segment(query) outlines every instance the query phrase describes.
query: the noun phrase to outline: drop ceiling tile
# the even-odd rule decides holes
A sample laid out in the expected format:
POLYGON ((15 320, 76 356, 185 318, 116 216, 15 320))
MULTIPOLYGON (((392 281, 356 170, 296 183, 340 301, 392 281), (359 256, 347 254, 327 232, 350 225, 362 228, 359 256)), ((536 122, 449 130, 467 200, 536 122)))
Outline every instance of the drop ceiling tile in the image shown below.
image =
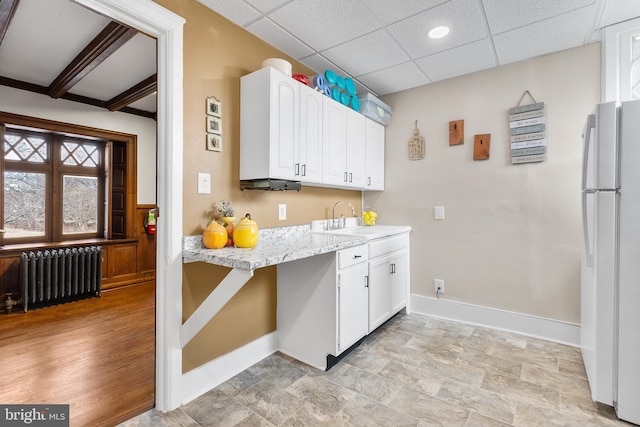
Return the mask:
POLYGON ((391 34, 410 55, 415 58, 424 56, 482 39, 488 36, 478 0, 454 0, 426 11, 387 27, 391 34), (430 39, 426 33, 432 28, 440 25, 447 25, 452 30, 446 37, 439 39, 430 39))
POLYGON ((490 39, 485 39, 473 43, 422 58, 415 61, 432 82, 446 79, 494 67, 497 66, 490 39))
POLYGON ((599 26, 604 27, 620 22, 635 18, 640 17, 640 1, 606 1, 599 26))
POLYGON ((269 14, 271 19, 306 44, 318 51, 322 51, 373 31, 379 28, 378 20, 361 2, 336 0, 296 0, 269 14))
MULTIPOLYGON (((244 0, 253 6, 260 11, 264 13, 270 11, 279 6, 293 0, 244 0)), ((239 0, 234 0, 237 1, 239 0)))
POLYGON ((340 75, 345 76, 349 76, 347 73, 335 64, 318 54, 315 54, 308 57, 301 59, 300 62, 306 66, 310 68, 319 74, 324 74, 325 71, 329 69, 340 75))
POLYGON ((408 56, 392 38, 388 34, 385 30, 378 30, 341 45, 322 52, 322 55, 337 64, 339 64, 349 73, 354 76, 366 74, 405 62, 410 59, 408 56))
POLYGON ((196 0, 200 3, 238 25, 243 26, 258 18, 261 14, 249 5, 243 1, 239 0, 230 1, 226 0, 196 0))
POLYGON ((366 5, 385 26, 407 18, 446 2, 450 0, 396 0, 392 1, 386 0, 367 0, 366 5))
POLYGON ((564 0, 560 1, 556 0, 511 0, 507 1, 501 0, 482 0, 490 29, 493 34, 498 34, 519 27, 530 24, 583 7, 594 4, 595 0, 564 0))
POLYGON ((364 84, 372 89, 379 95, 383 95, 400 91, 427 84, 430 82, 421 70, 412 62, 407 62, 402 64, 383 70, 359 77, 358 79, 364 84))
POLYGON ((584 38, 590 28, 592 15, 594 6, 589 6, 575 11, 517 29, 494 36, 493 39, 499 64, 501 65, 539 56, 583 45, 584 38))
POLYGON ((263 18, 246 27, 246 29, 261 39, 294 58, 297 59, 311 55, 314 51, 267 18, 263 18))

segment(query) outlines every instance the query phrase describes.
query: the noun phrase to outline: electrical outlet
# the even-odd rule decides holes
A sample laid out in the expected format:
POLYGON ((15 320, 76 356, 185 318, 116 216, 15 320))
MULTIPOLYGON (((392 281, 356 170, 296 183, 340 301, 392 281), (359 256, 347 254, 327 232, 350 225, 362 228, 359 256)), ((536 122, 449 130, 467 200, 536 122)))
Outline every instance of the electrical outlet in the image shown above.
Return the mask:
POLYGON ((279 220, 286 220, 287 216, 287 205, 285 204, 279 204, 278 207, 278 214, 279 220))
POLYGON ((445 218, 445 213, 444 206, 435 206, 434 209, 434 219, 439 220, 444 220, 445 218))
POLYGON ((445 281, 442 279, 434 279, 434 289, 436 294, 444 294, 445 292, 445 281))

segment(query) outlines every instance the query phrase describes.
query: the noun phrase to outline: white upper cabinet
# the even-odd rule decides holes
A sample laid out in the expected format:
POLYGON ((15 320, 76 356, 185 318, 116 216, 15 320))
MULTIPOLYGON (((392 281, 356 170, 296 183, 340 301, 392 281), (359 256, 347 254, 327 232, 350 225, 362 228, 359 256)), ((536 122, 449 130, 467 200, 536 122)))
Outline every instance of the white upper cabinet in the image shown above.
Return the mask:
POLYGON ((365 182, 365 124, 367 119, 357 112, 325 96, 323 104, 323 177, 324 183, 331 186, 360 189, 364 188, 365 182))
POLYGON ((300 125, 299 133, 298 154, 298 164, 295 169, 301 182, 306 183, 322 183, 322 151, 323 147, 322 132, 323 102, 324 95, 304 85, 300 85, 300 117, 299 121, 300 125))
POLYGON ((367 119, 361 114, 349 108, 345 107, 347 114, 347 128, 346 155, 347 165, 346 169, 347 175, 347 186, 358 188, 365 188, 365 159, 366 139, 365 135, 367 119))
POLYGON ((366 163, 365 167, 366 175, 365 190, 384 190, 384 166, 385 134, 385 130, 384 126, 369 119, 366 119, 366 163))
POLYGON ((270 178, 299 181, 303 184, 316 186, 360 190, 379 190, 384 188, 384 127, 313 89, 270 67, 266 67, 241 78, 240 153, 240 180, 253 180, 270 178))
POLYGON ((332 186, 346 186, 347 180, 346 172, 347 166, 347 154, 346 150, 347 136, 347 122, 346 109, 344 106, 325 96, 323 100, 323 179, 324 183, 332 186))
POLYGON ((241 78, 240 175, 241 180, 272 178, 296 180, 296 167, 298 151, 299 117, 299 83, 269 66, 241 78))

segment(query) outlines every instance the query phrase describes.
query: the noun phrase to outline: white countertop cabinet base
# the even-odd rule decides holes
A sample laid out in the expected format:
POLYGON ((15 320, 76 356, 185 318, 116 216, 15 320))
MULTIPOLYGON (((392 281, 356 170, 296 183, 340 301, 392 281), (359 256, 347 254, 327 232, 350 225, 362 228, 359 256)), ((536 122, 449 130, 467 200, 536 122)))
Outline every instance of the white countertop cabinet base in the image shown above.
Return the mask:
POLYGON ((278 265, 277 296, 277 326, 280 351, 296 359, 322 370, 327 369, 327 355, 337 357, 406 306, 409 292, 409 232, 398 236, 379 239, 363 245, 341 250, 333 254, 327 254, 278 265))
MULTIPOLYGON (((367 334, 368 321, 367 286, 366 288, 367 265, 366 261, 342 270, 338 269, 337 254, 324 254, 315 257, 278 265, 278 274, 277 289, 278 293, 277 324, 280 351, 296 359, 322 370, 327 369, 327 355, 337 356, 367 334)), ((357 250, 363 253, 368 249, 365 244, 357 250)))

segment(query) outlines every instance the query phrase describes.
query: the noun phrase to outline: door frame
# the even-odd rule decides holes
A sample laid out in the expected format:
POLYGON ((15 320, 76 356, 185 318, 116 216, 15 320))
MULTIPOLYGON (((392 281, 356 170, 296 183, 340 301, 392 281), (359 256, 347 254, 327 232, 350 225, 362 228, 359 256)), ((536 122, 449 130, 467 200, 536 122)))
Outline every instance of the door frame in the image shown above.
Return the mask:
POLYGON ((109 18, 137 29, 157 39, 157 204, 159 208, 157 231, 156 282, 156 408, 162 411, 172 410, 180 405, 182 396, 182 353, 179 341, 182 321, 182 237, 183 151, 183 27, 186 20, 150 0, 73 0, 73 1, 109 18))

